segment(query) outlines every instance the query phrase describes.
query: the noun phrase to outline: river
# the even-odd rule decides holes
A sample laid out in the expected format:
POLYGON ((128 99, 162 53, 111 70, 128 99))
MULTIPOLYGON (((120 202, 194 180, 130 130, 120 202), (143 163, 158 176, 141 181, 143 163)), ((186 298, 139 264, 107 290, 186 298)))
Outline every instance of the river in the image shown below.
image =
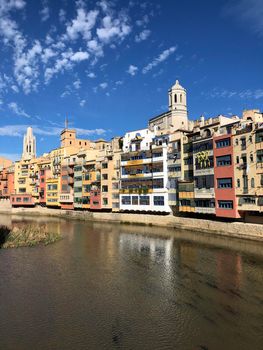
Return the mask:
POLYGON ((188 350, 199 349, 220 350, 225 349, 252 350, 263 349, 263 243, 218 237, 163 228, 99 223, 91 223, 42 217, 29 219, 0 215, 0 224, 11 225, 22 225, 36 222, 46 225, 49 230, 63 233, 63 240, 48 246, 41 246, 30 248, 0 249, 0 349, 8 350, 51 349, 141 349, 145 350, 164 349, 188 350))

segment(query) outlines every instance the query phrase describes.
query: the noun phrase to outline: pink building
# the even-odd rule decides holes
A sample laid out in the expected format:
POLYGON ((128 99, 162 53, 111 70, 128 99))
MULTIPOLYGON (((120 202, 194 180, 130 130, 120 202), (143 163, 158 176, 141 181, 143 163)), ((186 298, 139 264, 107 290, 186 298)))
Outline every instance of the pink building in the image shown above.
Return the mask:
POLYGON ((214 178, 215 190, 216 212, 216 217, 236 218, 240 218, 237 207, 237 201, 235 193, 234 165, 233 152, 233 140, 231 134, 227 134, 225 135, 216 136, 213 138, 214 160, 214 178))

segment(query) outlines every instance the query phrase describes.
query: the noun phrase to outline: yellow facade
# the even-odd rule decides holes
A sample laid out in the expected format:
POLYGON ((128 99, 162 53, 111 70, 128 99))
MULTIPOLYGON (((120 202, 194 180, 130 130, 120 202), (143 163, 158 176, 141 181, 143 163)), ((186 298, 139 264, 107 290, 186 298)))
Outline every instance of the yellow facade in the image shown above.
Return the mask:
POLYGON ((60 177, 56 178, 51 178, 46 180, 46 206, 59 207, 61 206, 59 202, 60 184, 60 177))

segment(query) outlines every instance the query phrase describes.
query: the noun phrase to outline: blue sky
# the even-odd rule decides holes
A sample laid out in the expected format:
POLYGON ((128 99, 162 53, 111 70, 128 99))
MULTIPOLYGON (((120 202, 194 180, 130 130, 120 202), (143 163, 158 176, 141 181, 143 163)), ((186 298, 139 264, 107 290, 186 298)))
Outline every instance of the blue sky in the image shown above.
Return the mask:
POLYGON ((202 113, 206 116, 241 114, 244 108, 262 108, 263 96, 262 74, 263 58, 263 0, 190 0, 180 1, 174 0, 132 1, 116 0, 80 1, 66 0, 0 0, 0 154, 16 159, 22 153, 22 136, 27 126, 33 126, 37 139, 37 155, 59 146, 59 133, 64 124, 65 116, 69 119, 70 126, 76 128, 80 137, 94 139, 102 137, 108 140, 115 135, 122 135, 127 131, 146 127, 148 119, 167 110, 167 91, 177 78, 188 91, 189 119, 197 119, 202 113))

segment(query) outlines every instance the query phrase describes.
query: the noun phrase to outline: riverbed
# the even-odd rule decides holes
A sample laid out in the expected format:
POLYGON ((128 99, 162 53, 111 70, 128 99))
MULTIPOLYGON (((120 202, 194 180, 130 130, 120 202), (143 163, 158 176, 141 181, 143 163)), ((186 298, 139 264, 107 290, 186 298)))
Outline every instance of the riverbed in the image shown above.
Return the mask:
POLYGON ((48 230, 61 233, 64 239, 49 246, 0 250, 1 301, 0 316, 0 349, 100 349, 180 349, 184 350, 201 349, 217 350, 228 349, 262 349, 263 339, 263 243, 222 237, 213 237, 200 233, 164 228, 88 222, 44 217, 26 219, 19 216, 0 215, 0 224, 9 225, 24 225, 38 222, 45 223, 48 230))

